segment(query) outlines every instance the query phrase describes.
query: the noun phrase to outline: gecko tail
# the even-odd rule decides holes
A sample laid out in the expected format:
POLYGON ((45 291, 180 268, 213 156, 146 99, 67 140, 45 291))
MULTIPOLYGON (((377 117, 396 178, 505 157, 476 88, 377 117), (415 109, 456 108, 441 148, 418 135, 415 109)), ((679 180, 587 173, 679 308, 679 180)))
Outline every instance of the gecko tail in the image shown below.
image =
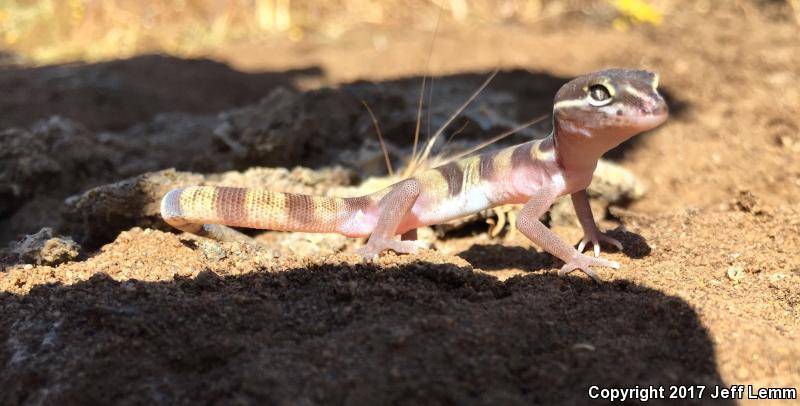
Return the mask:
POLYGON ((353 233, 348 230, 356 213, 365 210, 373 200, 368 197, 343 198, 316 196, 276 192, 246 188, 206 186, 194 186, 172 190, 165 195, 161 203, 161 215, 168 224, 182 231, 203 235, 209 224, 283 231, 294 231, 324 233, 333 232, 349 235, 353 233))

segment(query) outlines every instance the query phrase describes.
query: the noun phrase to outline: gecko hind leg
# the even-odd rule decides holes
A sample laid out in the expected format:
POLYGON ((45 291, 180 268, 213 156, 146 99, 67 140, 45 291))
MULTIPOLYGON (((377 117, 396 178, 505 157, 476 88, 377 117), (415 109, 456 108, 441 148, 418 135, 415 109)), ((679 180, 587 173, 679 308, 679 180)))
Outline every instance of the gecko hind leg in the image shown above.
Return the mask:
POLYGON ((243 233, 228 226, 217 224, 203 224, 199 231, 194 234, 222 242, 238 242, 258 245, 262 245, 253 238, 243 233))
POLYGON ((398 226, 411 209, 420 193, 420 183, 414 179, 408 179, 396 184, 393 188, 379 203, 379 213, 377 223, 365 246, 357 249, 356 253, 366 260, 373 260, 387 248, 399 253, 413 253, 424 247, 416 241, 399 241, 394 239, 398 226))
POLYGON ((238 242, 256 245, 263 245, 253 238, 243 233, 228 226, 217 224, 203 224, 179 222, 173 221, 166 221, 175 228, 187 233, 221 242, 238 242))

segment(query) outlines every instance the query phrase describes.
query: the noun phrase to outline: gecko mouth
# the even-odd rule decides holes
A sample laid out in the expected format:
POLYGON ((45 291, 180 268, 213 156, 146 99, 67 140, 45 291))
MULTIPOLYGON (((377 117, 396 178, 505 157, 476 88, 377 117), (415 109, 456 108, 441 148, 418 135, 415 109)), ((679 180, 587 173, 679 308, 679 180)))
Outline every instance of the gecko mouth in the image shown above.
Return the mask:
POLYGON ((668 115, 668 108, 664 105, 660 106, 653 111, 645 112, 640 116, 636 120, 638 126, 643 130, 650 129, 656 127, 661 124, 667 119, 668 115))

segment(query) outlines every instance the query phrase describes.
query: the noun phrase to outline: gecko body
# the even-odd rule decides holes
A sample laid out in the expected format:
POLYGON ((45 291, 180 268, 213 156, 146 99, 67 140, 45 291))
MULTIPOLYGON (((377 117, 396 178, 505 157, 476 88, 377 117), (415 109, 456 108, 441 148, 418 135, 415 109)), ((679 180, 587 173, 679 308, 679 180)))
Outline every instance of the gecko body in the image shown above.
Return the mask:
POLYGON ((302 195, 244 188, 195 186, 169 191, 162 200, 161 213, 166 222, 181 230, 218 239, 226 239, 236 234, 224 225, 288 231, 331 232, 351 237, 369 237, 367 244, 356 252, 366 259, 373 259, 387 248, 403 254, 415 252, 420 246, 416 241, 401 241, 394 237, 424 226, 441 223, 499 205, 514 203, 524 204, 517 221, 517 228, 530 239, 565 263, 559 273, 563 275, 577 269, 598 280, 592 266, 618 267, 617 263, 599 258, 599 242, 605 241, 621 249, 621 243, 600 232, 592 216, 586 191, 599 158, 604 153, 632 136, 660 125, 668 116, 667 105, 657 91, 658 76, 650 72, 624 69, 610 69, 578 77, 561 87, 556 95, 553 111, 553 132, 546 138, 458 160, 417 174, 377 192, 362 197, 344 198, 302 195), (557 197, 570 194, 585 235, 577 249, 566 243, 539 221, 557 197), (595 258, 581 253, 589 242, 594 245, 595 258))

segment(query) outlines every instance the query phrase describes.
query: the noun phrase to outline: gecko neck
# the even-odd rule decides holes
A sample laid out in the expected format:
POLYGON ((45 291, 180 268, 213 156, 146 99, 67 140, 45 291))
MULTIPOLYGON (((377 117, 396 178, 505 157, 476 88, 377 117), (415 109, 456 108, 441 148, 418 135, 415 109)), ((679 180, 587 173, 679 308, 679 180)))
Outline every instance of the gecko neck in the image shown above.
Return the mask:
POLYGON ((566 182, 569 193, 583 189, 590 183, 599 159, 606 150, 603 145, 593 141, 585 129, 574 126, 573 124, 554 119, 553 126, 553 131, 550 136, 553 140, 554 149, 557 163, 561 169, 566 182))

